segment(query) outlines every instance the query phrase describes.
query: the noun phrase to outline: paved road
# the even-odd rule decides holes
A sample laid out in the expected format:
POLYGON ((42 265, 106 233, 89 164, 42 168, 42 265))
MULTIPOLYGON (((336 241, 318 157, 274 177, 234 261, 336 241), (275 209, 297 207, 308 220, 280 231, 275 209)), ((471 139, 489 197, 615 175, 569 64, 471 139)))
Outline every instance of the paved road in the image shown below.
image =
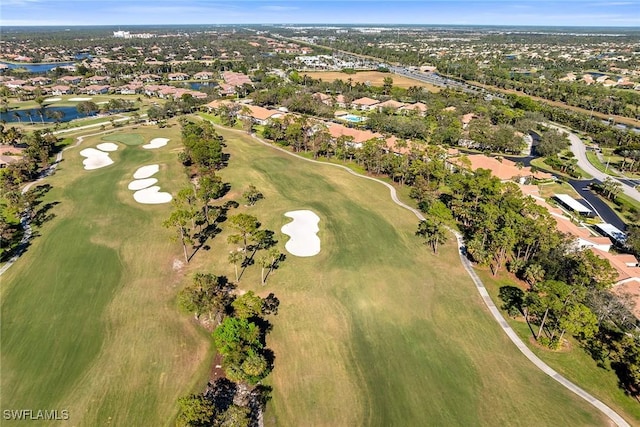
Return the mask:
POLYGON ((571 144, 570 148, 578 162, 578 166, 590 175, 595 179, 601 182, 608 178, 620 183, 622 186, 622 190, 626 195, 640 202, 640 192, 623 180, 619 180, 611 176, 600 171, 590 163, 586 156, 586 148, 584 144, 578 136, 557 125, 549 124, 550 127, 559 130, 568 135, 569 140, 571 144))
MULTIPOLYGON (((498 324, 525 357, 546 374, 605 414, 614 424, 620 427, 631 427, 628 423, 619 415, 605 404, 578 386, 562 376, 533 353, 510 326, 494 303, 484 285, 473 269, 471 264, 467 258, 463 237, 453 229, 448 230, 455 235, 459 252, 460 259, 465 269, 473 281, 483 301, 498 324)), ((420 220, 425 219, 422 213, 400 201, 394 187, 387 183, 378 179, 357 173, 345 166, 305 158, 279 147, 273 145, 252 134, 255 140, 271 148, 306 161, 339 168, 344 170, 353 175, 380 183, 389 189, 392 200, 401 207, 410 211, 420 220)), ((214 124, 215 127, 238 133, 244 133, 244 131, 231 129, 214 124)))
POLYGON ((589 184, 596 182, 596 180, 591 180, 587 181, 583 180, 569 180, 568 182, 584 200, 587 203, 582 203, 590 206, 598 215, 605 222, 613 225, 621 231, 626 231, 626 225, 618 216, 613 209, 609 207, 606 203, 588 188, 589 184))

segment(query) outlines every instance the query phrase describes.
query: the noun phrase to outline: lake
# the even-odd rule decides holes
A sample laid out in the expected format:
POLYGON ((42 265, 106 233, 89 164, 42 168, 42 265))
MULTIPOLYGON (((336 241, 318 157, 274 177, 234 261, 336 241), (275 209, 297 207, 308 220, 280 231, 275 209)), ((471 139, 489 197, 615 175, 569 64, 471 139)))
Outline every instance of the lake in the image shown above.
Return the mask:
POLYGON ((19 122, 28 123, 32 122, 36 123, 40 123, 43 121, 46 123, 55 123, 54 119, 46 116, 46 111, 61 111, 64 115, 60 122, 68 122, 75 119, 86 117, 78 113, 76 107, 72 106, 67 106, 65 107, 48 107, 44 109, 43 116, 41 119, 38 108, 31 109, 11 110, 7 112, 0 112, 0 121, 8 123, 14 123, 19 122), (17 112, 19 118, 15 116, 17 112), (29 116, 30 113, 31 119, 29 116))
POLYGON ((29 72, 34 73, 44 73, 48 72, 57 67, 64 66, 74 65, 76 62, 69 62, 47 63, 19 63, 19 64, 0 61, 0 64, 5 64, 11 69, 25 69, 29 72))

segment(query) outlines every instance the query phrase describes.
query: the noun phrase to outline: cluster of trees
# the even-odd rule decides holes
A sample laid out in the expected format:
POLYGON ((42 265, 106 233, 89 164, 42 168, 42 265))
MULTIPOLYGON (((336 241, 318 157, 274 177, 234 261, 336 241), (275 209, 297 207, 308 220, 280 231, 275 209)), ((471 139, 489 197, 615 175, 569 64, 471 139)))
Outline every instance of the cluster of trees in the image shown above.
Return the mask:
MULTIPOLYGON (((640 117, 640 111, 638 107, 640 103, 640 96, 631 90, 614 90, 598 85, 589 85, 578 82, 565 82, 559 81, 551 82, 524 75, 513 73, 507 77, 491 74, 484 70, 482 80, 488 84, 505 89, 515 89, 527 95, 535 96, 555 101, 563 102, 569 105, 606 114, 620 115, 635 118, 640 117)), ((479 80, 478 76, 469 76, 471 80, 479 80)))
MULTIPOLYGON (((640 392, 640 364, 634 355, 639 353, 638 341, 640 337, 635 320, 627 305, 609 291, 618 275, 609 263, 589 250, 578 249, 570 239, 556 231, 555 221, 546 210, 521 193, 513 183, 502 183, 487 171, 481 169, 472 174, 451 174, 446 176, 447 190, 440 194, 439 200, 449 208, 466 241, 466 255, 480 265, 488 265, 493 275, 506 269, 528 283, 529 287, 526 291, 508 286, 501 289, 500 296, 504 302, 504 307, 511 315, 522 315, 529 326, 533 336, 541 345, 556 348, 562 345, 564 335, 572 335, 605 367, 607 363, 614 368, 625 390, 636 395, 640 392)), ((444 221, 439 210, 429 210, 435 203, 426 206, 431 218, 425 223, 421 223, 418 232, 432 246, 442 242, 438 236, 438 222, 444 221)))
MULTIPOLYGON (((225 195, 229 188, 215 172, 227 164, 228 157, 222 150, 224 143, 210 122, 182 122, 182 138, 185 149, 179 156, 189 175, 192 184, 180 191, 174 201, 174 209, 164 225, 175 230, 182 243, 186 262, 211 237, 221 232, 218 225, 225 222, 232 231, 228 238, 229 243, 242 247, 230 252, 229 259, 236 269, 236 281, 232 282, 225 277, 207 273, 196 273, 191 283, 178 293, 178 304, 182 309, 193 314, 198 321, 213 328, 213 339, 222 361, 225 377, 210 385, 204 394, 193 394, 179 399, 180 413, 178 421, 185 426, 246 426, 258 419, 271 389, 259 384, 273 369, 274 354, 266 345, 266 337, 272 326, 265 316, 277 314, 279 301, 272 292, 265 299, 250 291, 238 296, 235 290, 246 268, 258 260, 262 269, 261 282, 264 286, 268 276, 286 258, 275 247, 274 231, 263 229, 255 216, 242 213, 227 216, 228 210, 239 206, 237 202, 229 201, 219 206, 209 204, 225 195), (190 256, 186 246, 194 242, 194 251, 190 256), (238 263, 243 269, 238 275, 238 263)), ((242 194, 248 206, 253 206, 265 196, 252 183, 242 194)))
POLYGON ((252 420, 257 420, 271 389, 258 384, 273 370, 274 355, 272 351, 266 347, 266 337, 272 326, 265 316, 278 314, 279 301, 272 292, 264 299, 250 291, 238 297, 233 292, 236 286, 224 277, 211 274, 197 273, 193 279, 193 283, 182 290, 178 296, 179 305, 185 310, 195 314, 198 319, 204 313, 216 324, 212 335, 217 349, 222 358, 222 362, 226 377, 218 379, 215 384, 210 384, 208 390, 203 394, 194 394, 180 398, 178 402, 180 407, 179 422, 186 426, 248 426, 252 420), (237 391, 246 389, 251 388, 248 393, 242 394, 237 391))
POLYGON ((640 170, 640 162, 637 161, 640 160, 640 146, 628 145, 623 147, 619 147, 614 150, 614 153, 617 154, 623 158, 621 161, 616 163, 615 166, 618 170, 622 171, 626 171, 637 172, 640 170))
POLYGON ((485 118, 479 118, 471 121, 468 130, 468 136, 473 142, 474 147, 484 151, 514 154, 520 154, 525 146, 522 134, 517 134, 514 128, 511 125, 501 124, 497 126, 493 125, 489 119, 485 118))
POLYGON ((186 187, 180 190, 172 202, 174 208, 169 217, 163 224, 164 227, 174 230, 176 234, 176 239, 181 242, 186 263, 205 244, 207 240, 220 232, 219 224, 225 221, 229 210, 238 206, 237 202, 229 201, 219 205, 212 205, 213 202, 223 197, 229 190, 229 185, 223 181, 215 172, 225 166, 229 156, 222 152, 224 142, 210 123, 202 121, 197 123, 182 121, 182 139, 185 150, 178 155, 188 173, 191 183, 186 187), (188 245, 192 245, 193 251, 189 254, 188 245))
POLYGON ((616 203, 617 196, 622 192, 622 183, 611 178, 607 177, 601 182, 593 182, 590 186, 590 188, 604 197, 616 203))
POLYGON ((18 247, 24 231, 18 219, 26 223, 38 226, 52 217, 49 211, 53 204, 42 205, 42 197, 51 188, 47 185, 43 185, 32 188, 27 191, 22 191, 23 185, 36 179, 49 169, 53 156, 59 149, 59 141, 51 132, 38 130, 25 135, 18 129, 14 127, 6 127, 0 124, 0 153, 3 145, 24 147, 23 157, 15 163, 11 163, 0 169, 0 197, 5 201, 0 207, 0 257, 5 258, 14 252, 18 247))
POLYGON ((199 106, 203 104, 207 100, 195 98, 190 94, 184 94, 178 99, 171 99, 162 104, 153 104, 147 111, 147 115, 149 119, 159 121, 164 120, 183 114, 187 114, 192 112, 199 106))
POLYGON ((31 133, 24 135, 20 130, 13 127, 7 128, 0 124, 0 139, 4 144, 14 146, 24 147, 22 159, 17 162, 9 164, 4 168, 0 169, 0 187, 3 193, 14 191, 22 184, 34 180, 44 172, 51 165, 52 159, 59 149, 59 139, 48 130, 37 130, 31 133))
POLYGON ((537 112, 550 121, 557 122, 574 129, 582 131, 588 134, 593 142, 604 147, 629 147, 640 146, 640 134, 636 133, 629 129, 622 129, 589 115, 543 103, 536 102, 525 96, 512 95, 508 95, 506 99, 510 106, 520 105, 522 109, 528 112, 537 112))
POLYGON ((246 383, 252 386, 257 384, 271 372, 273 365, 273 353, 265 346, 266 336, 271 327, 265 316, 271 314, 277 314, 279 300, 271 293, 264 299, 250 291, 244 294, 234 299, 231 306, 232 310, 232 315, 226 317, 213 333, 214 342, 218 351, 223 356, 223 367, 228 378, 234 381, 246 383))
POLYGON ((552 129, 545 129, 540 132, 538 144, 535 145, 535 150, 537 154, 543 157, 548 157, 557 155, 569 147, 569 143, 567 135, 559 131, 552 129))
MULTIPOLYGON (((275 233, 270 230, 261 228, 261 224, 255 216, 247 214, 242 213, 229 217, 229 227, 233 230, 233 234, 229 235, 228 242, 235 245, 243 245, 229 252, 228 261, 234 266, 236 279, 239 282, 248 266, 256 264, 256 259, 261 269, 261 284, 264 285, 269 276, 286 258, 285 254, 281 253, 276 247, 277 242, 274 238, 275 233), (238 264, 242 270, 238 273, 238 264)), ((244 194, 250 197, 252 192, 251 188, 244 194)))

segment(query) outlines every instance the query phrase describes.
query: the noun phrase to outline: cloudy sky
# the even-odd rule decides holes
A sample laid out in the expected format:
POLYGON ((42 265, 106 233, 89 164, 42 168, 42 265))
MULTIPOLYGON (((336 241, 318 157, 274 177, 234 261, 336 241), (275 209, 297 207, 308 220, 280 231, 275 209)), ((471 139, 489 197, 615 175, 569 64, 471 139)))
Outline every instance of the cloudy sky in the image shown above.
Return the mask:
POLYGON ((359 0, 327 1, 302 0, 270 1, 241 0, 231 1, 201 0, 0 0, 0 24, 5 26, 18 25, 135 25, 158 24, 217 24, 250 23, 405 24, 503 25, 596 26, 613 26, 640 27, 640 0, 617 1, 579 0, 552 1, 540 0, 523 0, 519 1, 499 0, 488 1, 450 0, 389 0, 381 1, 359 0))

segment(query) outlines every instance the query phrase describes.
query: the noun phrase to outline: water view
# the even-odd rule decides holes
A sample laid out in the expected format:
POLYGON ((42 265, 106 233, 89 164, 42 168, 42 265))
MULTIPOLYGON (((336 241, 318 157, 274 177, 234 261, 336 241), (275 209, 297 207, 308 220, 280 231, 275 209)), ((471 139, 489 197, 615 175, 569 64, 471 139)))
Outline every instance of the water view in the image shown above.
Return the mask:
POLYGON ((76 107, 70 106, 64 107, 48 107, 41 109, 37 108, 31 109, 12 110, 0 113, 0 121, 4 123, 16 123, 18 122, 27 123, 31 122, 36 123, 41 123, 68 122, 75 119, 86 117, 85 115, 78 113, 76 107))
POLYGON ((29 72, 34 73, 45 73, 50 71, 57 67, 74 65, 76 62, 68 62, 46 63, 12 63, 1 61, 0 60, 0 64, 6 65, 11 69, 25 69, 29 72))

